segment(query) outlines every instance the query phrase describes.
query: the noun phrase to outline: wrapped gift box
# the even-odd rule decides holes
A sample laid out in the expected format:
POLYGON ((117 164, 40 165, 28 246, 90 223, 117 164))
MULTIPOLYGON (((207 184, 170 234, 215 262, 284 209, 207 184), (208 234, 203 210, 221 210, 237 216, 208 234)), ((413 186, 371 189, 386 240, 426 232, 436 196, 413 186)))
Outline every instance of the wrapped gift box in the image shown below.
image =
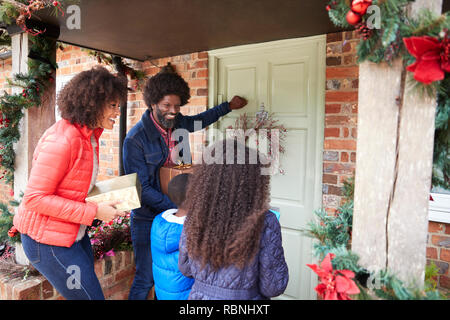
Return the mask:
POLYGON ((123 201, 115 207, 121 211, 127 211, 141 207, 141 185, 136 173, 132 174, 129 174, 103 181, 97 182, 92 190, 87 196, 86 201, 94 202, 98 203, 108 201, 114 201, 118 200, 123 201))
POLYGON ((194 168, 192 165, 188 164, 184 164, 180 165, 174 165, 164 166, 160 168, 160 179, 161 189, 162 193, 168 195, 168 185, 169 181, 177 175, 184 173, 193 173, 194 168))

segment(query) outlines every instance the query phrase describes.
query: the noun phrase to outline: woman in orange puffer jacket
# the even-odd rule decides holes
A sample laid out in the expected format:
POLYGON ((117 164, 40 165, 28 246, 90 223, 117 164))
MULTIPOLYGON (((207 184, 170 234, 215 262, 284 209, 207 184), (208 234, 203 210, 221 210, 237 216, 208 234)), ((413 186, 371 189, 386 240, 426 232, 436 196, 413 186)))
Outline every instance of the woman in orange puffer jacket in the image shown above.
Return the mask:
POLYGON ((98 141, 103 129, 113 129, 116 117, 120 114, 119 102, 127 94, 126 79, 118 78, 101 66, 79 73, 63 88, 58 97, 58 104, 62 119, 47 129, 39 141, 34 153, 31 172, 22 202, 14 219, 14 226, 20 231, 24 251, 33 266, 67 299, 104 299, 101 287, 94 271, 94 260, 90 240, 85 229, 91 225, 94 219, 109 221, 126 213, 114 209, 117 202, 106 202, 98 204, 85 202, 85 198, 95 183, 98 171, 98 141))

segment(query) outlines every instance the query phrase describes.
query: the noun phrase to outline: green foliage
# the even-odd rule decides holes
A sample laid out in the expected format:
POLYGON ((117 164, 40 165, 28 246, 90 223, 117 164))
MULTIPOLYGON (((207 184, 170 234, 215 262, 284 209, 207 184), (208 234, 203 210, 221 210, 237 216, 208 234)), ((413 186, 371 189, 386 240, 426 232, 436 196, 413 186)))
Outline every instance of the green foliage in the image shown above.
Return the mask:
POLYGON ((439 186, 446 189, 450 189, 450 128, 449 124, 450 120, 450 98, 449 94, 450 86, 450 77, 448 73, 443 81, 442 80, 441 90, 438 90, 437 101, 437 107, 435 121, 435 129, 433 157, 433 167, 432 184, 435 186, 439 186))
POLYGON ((11 243, 20 242, 20 236, 19 232, 15 237, 9 237, 8 232, 11 228, 13 225, 13 219, 14 215, 9 209, 9 206, 13 207, 16 207, 21 203, 17 201, 10 201, 8 206, 6 203, 0 202, 0 243, 9 242, 11 243))
POLYGON ((353 177, 344 182, 343 194, 347 201, 341 206, 340 206, 336 215, 329 215, 322 210, 315 211, 316 219, 308 224, 309 229, 302 231, 308 236, 316 239, 313 245, 313 255, 321 260, 330 252, 335 255, 332 261, 333 269, 338 270, 349 270, 355 272, 355 282, 360 290, 360 294, 356 297, 359 299, 369 300, 375 297, 388 300, 432 300, 445 299, 445 297, 439 293, 433 280, 437 273, 437 268, 427 267, 425 279, 425 286, 423 289, 418 286, 406 285, 399 279, 387 270, 381 270, 377 272, 370 272, 360 265, 358 255, 354 253, 350 250, 350 244, 352 227, 353 209, 354 179, 353 177))
POLYGON ((55 42, 40 35, 30 38, 31 44, 31 51, 38 53, 41 59, 37 60, 29 59, 29 74, 24 74, 20 73, 15 75, 13 79, 8 79, 9 85, 23 88, 22 92, 11 94, 5 93, 0 99, 0 110, 1 114, 0 123, 0 153, 1 165, 3 169, 1 172, 0 179, 4 179, 7 184, 12 183, 14 176, 15 153, 12 145, 20 139, 19 125, 24 113, 24 109, 41 105, 41 99, 49 82, 54 80, 51 76, 57 63, 51 57, 55 46, 55 42))
POLYGON ((16 7, 11 4, 6 2, 2 2, 0 6, 0 22, 2 22, 8 25, 15 23, 16 18, 20 15, 16 7))
POLYGON ((426 291, 435 290, 437 286, 437 282, 436 277, 438 276, 439 268, 432 262, 426 266, 425 271, 425 278, 424 283, 425 281, 425 289, 426 291))
POLYGON ((307 236, 320 240, 313 244, 316 256, 323 258, 328 253, 335 248, 343 246, 346 247, 349 243, 350 237, 350 233, 352 226, 353 204, 350 202, 345 204, 339 209, 337 215, 329 215, 323 210, 315 211, 316 221, 312 221, 308 223, 309 230, 304 230, 304 232, 307 236))

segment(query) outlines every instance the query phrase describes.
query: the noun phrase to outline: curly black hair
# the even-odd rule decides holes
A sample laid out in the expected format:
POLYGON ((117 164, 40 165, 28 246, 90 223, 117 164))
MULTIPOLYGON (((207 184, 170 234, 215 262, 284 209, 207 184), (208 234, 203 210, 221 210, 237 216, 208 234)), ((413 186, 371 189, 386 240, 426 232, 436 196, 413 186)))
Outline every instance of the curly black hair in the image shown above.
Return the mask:
POLYGON ((76 123, 82 126, 86 126, 90 128, 95 128, 100 118, 107 103, 113 100, 118 99, 123 102, 126 98, 127 92, 127 78, 115 76, 102 66, 95 66, 89 70, 81 72, 69 81, 59 93, 57 102, 62 118, 67 120, 74 124, 76 123))
POLYGON ((235 162, 222 164, 218 163, 208 164, 204 163, 195 167, 192 175, 189 179, 185 200, 181 206, 187 213, 187 218, 183 228, 186 234, 186 246, 189 257, 200 262, 202 268, 207 265, 215 270, 232 265, 242 268, 247 264, 251 263, 258 251, 266 211, 270 208, 270 175, 263 175, 261 169, 267 167, 260 158, 255 164, 251 160, 250 154, 256 151, 231 140, 222 140, 209 147, 206 152, 212 154, 216 151, 225 153, 233 152, 235 162), (245 150, 245 161, 238 161, 238 150, 245 150))
POLYGON ((186 81, 177 73, 164 68, 161 72, 148 79, 145 85, 143 96, 144 96, 144 101, 149 109, 152 110, 151 104, 156 104, 163 99, 164 96, 173 94, 178 96, 181 101, 181 106, 187 104, 190 97, 190 89, 186 81))

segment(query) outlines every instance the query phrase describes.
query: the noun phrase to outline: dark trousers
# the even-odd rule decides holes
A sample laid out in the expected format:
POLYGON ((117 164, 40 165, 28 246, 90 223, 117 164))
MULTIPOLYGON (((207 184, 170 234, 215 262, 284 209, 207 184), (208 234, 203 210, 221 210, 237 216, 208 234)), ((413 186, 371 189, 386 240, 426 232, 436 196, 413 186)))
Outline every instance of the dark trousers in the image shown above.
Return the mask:
POLYGON ((136 272, 132 286, 129 295, 129 300, 146 300, 150 291, 154 284, 153 277, 150 233, 153 220, 146 220, 137 218, 136 219, 132 213, 130 224, 134 255, 135 258, 136 272))
POLYGON ((24 234, 21 235, 22 244, 26 255, 30 262, 52 285, 62 296, 68 300, 104 300, 104 296, 98 279, 94 270, 94 259, 90 240, 86 232, 82 240, 75 242, 70 248, 43 244, 36 241, 24 234))

